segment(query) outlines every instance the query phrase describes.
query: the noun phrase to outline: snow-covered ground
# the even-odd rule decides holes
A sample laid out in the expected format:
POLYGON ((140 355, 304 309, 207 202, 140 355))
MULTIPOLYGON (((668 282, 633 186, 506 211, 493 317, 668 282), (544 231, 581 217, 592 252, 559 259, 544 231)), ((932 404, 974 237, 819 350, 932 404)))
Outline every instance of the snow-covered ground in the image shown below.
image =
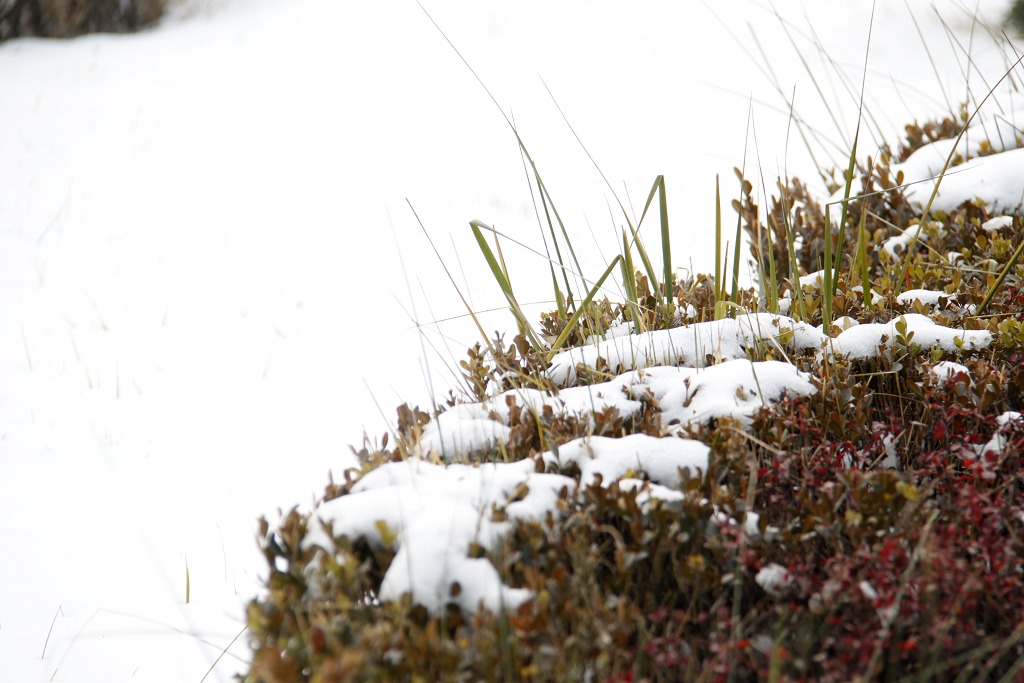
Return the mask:
MULTIPOLYGON (((454 381, 446 369, 474 338, 464 319, 447 323, 422 340, 411 324, 465 313, 409 209, 408 199, 478 309, 501 308, 501 297, 470 238, 467 221, 475 217, 536 245, 536 225, 515 140, 498 110, 413 0, 349 3, 332 0, 211 0, 192 3, 152 31, 133 36, 92 36, 65 43, 25 40, 0 45, 0 534, 7 548, 0 569, 0 672, 11 681, 226 681, 244 666, 244 636, 228 648, 244 624, 243 604, 257 589, 261 563, 254 539, 256 516, 298 503, 308 507, 332 471, 340 475, 365 429, 379 437, 398 402, 426 404, 454 381)), ((786 114, 765 74, 763 57, 742 52, 755 30, 786 96, 793 90, 800 113, 831 139, 851 138, 857 108, 836 79, 819 79, 839 121, 839 133, 774 16, 758 2, 732 0, 701 6, 667 0, 482 3, 423 2, 519 127, 589 265, 602 263, 622 220, 609 216, 610 194, 566 128, 540 80, 541 75, 618 192, 642 204, 655 175, 666 174, 676 263, 710 267, 715 173, 731 197, 732 167, 742 164, 750 98, 767 182, 783 167, 814 177, 794 137, 786 152, 786 114)), ((930 49, 926 51, 902 2, 878 7, 868 74, 869 108, 893 138, 907 120, 937 114, 967 95, 957 41, 974 54, 975 96, 1003 73, 1004 57, 955 0, 935 3, 956 39, 950 38, 928 2, 908 2, 930 49)), ((808 28, 858 83, 871 2, 787 4, 782 10, 819 75, 827 72, 808 28)), ((535 256, 505 246, 514 282, 524 301, 548 297, 535 256)), ((980 3, 981 17, 996 20, 1009 3, 993 0, 980 3)), ((506 315, 483 316, 487 329, 508 329, 506 315)))

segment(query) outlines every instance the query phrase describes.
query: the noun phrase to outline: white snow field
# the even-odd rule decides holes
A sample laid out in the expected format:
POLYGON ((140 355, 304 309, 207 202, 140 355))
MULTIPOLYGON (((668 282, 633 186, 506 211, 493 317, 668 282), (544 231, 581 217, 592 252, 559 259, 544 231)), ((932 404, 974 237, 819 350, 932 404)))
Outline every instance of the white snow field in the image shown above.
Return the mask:
MULTIPOLYGON (((481 317, 488 331, 511 329, 502 299, 468 232, 474 217, 538 248, 535 219, 518 147, 500 112, 414 0, 200 0, 179 7, 155 29, 131 36, 91 36, 68 42, 21 40, 0 44, 0 539, 0 679, 7 681, 227 681, 245 668, 244 604, 258 589, 262 563, 255 540, 256 517, 298 504, 309 510, 327 480, 355 462, 347 446, 383 433, 397 403, 426 406, 456 382, 450 370, 476 334, 462 318, 417 333, 412 321, 446 320, 465 313, 410 208, 410 203, 476 310, 499 309, 481 317)), ((812 180, 816 172, 794 136, 787 149, 787 110, 759 55, 746 55, 734 39, 756 31, 784 96, 795 93, 798 113, 833 143, 832 158, 843 159, 855 127, 856 99, 835 76, 818 80, 829 91, 817 94, 776 17, 757 1, 729 0, 703 5, 665 0, 522 0, 504 3, 422 1, 516 123, 575 237, 587 273, 600 272, 622 222, 614 200, 551 102, 545 82, 627 206, 642 204, 657 173, 667 177, 675 262, 704 270, 711 266, 715 175, 721 174, 725 199, 735 194, 732 166, 761 164, 768 188, 783 168, 812 180), (751 103, 758 137, 746 140, 751 103), (835 98, 831 115, 821 98, 835 98)), ((910 0, 878 6, 867 75, 868 106, 892 141, 906 122, 939 114, 966 97, 977 101, 1007 66, 1003 51, 958 0, 910 0), (963 48, 973 55, 969 91, 963 48)), ((859 86, 871 2, 782 4, 787 26, 819 74, 834 73, 812 43, 820 39, 835 63, 859 86)), ((507 242, 504 253, 523 301, 546 299, 546 265, 507 242)), ((448 499, 428 508, 441 525, 473 501, 448 499)), ((593 472, 629 473, 631 453, 613 452, 593 472)), ((524 599, 476 564, 469 569, 508 600, 524 599)), ((998 21, 1009 3, 985 0, 976 6, 982 20, 998 21)), ((535 487, 520 513, 542 511, 552 488, 535 487)), ((393 489, 364 485, 377 506, 386 506, 393 489)), ((496 438, 502 426, 483 415, 482 439, 496 438)), ((498 488, 523 480, 510 469, 491 483, 498 488)), ((393 578, 395 591, 432 574, 393 578)), ((965 171, 947 192, 973 187, 965 171)), ((780 377, 779 384, 806 388, 805 379, 780 377)), ((435 474, 440 484, 461 473, 435 474)), ((660 249, 652 229, 647 248, 660 249)))

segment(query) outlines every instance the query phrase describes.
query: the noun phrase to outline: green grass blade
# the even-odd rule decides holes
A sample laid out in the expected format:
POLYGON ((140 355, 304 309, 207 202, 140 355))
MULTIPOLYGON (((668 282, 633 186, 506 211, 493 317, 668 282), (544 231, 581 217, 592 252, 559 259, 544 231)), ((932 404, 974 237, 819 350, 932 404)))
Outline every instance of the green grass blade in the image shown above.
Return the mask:
POLYGON ((823 324, 826 335, 831 328, 831 324, 833 319, 832 314, 833 282, 832 261, 835 256, 832 251, 832 233, 830 212, 829 205, 825 204, 824 249, 823 280, 821 289, 823 308, 823 324))
POLYGON ((667 200, 663 175, 658 175, 653 184, 640 219, 634 231, 634 240, 656 297, 661 293, 662 289, 647 253, 639 236, 639 230, 652 204, 655 194, 659 195, 659 209, 661 213, 662 257, 663 264, 664 292, 666 308, 671 304, 671 291, 672 274, 667 207, 667 200))
POLYGON ((715 295, 714 300, 717 319, 718 302, 722 299, 722 293, 725 287, 722 287, 722 272, 723 264, 721 255, 722 241, 721 232, 722 222, 721 201, 720 182, 719 175, 716 173, 715 188, 715 199, 716 201, 715 210, 715 286, 713 289, 715 295))
MULTIPOLYGON (((862 79, 858 109, 857 123, 846 174, 844 192, 844 197, 841 207, 841 214, 839 224, 839 240, 836 250, 836 256, 831 279, 830 297, 836 296, 839 274, 842 262, 842 252, 852 184, 856 167, 857 150, 864 116, 864 98, 868 63, 875 16, 875 4, 873 2, 862 72, 862 79)), ((831 225, 827 224, 827 229, 830 235, 831 225)))
MULTIPOLYGON (((725 287, 724 282, 721 287, 716 283, 714 288, 715 292, 714 313, 714 320, 722 320, 732 309, 727 305, 733 303, 726 298, 725 291, 725 287)), ((728 261, 729 255, 729 245, 725 244, 725 261, 728 261)))
MULTIPOLYGON (((526 162, 527 153, 524 145, 520 144, 520 156, 530 193, 535 215, 543 244, 551 278, 554 297, 560 319, 566 319, 566 301, 559 285, 555 268, 555 261, 551 256, 548 239, 544 231, 544 227, 537 205, 537 194, 541 196, 543 203, 543 193, 540 186, 539 174, 534 168, 534 174, 532 178, 526 162), (533 190, 536 184, 537 190, 533 190)), ((557 262, 564 279, 566 293, 571 297, 572 288, 569 282, 569 272, 565 265, 559 245, 545 203, 544 209, 547 220, 551 243, 555 251, 557 262)))
POLYGON ((612 261, 581 303, 562 332, 553 344, 545 359, 549 362, 565 342, 578 321, 605 281, 613 271, 623 260, 621 255, 617 255, 612 261))
POLYGON ((636 283, 636 273, 629 244, 628 234, 624 228, 622 237, 623 241, 622 262, 621 260, 623 285, 626 291, 626 302, 631 314, 634 325, 634 332, 640 333, 646 331, 646 326, 640 311, 636 283))
MULTIPOLYGON (((778 271, 774 255, 774 235, 768 234, 767 249, 769 271, 768 286, 768 299, 769 311, 773 313, 778 313, 778 303, 779 299, 778 288, 778 271)), ((762 238, 760 220, 758 226, 759 239, 762 238)), ((770 232, 770 226, 766 226, 770 232)))
POLYGON ((629 213, 608 179, 574 128, 552 92, 546 83, 541 79, 543 84, 559 113, 584 152, 593 165, 612 194, 622 213, 630 229, 633 242, 636 246, 652 288, 656 294, 661 291, 657 276, 642 241, 639 236, 639 225, 633 226, 629 213))
POLYGON ((737 220, 734 247, 731 301, 739 305, 739 276, 742 234, 741 225, 741 217, 738 215, 737 220))
POLYGON ((623 271, 625 275, 623 282, 626 292, 626 297, 627 301, 634 304, 638 304, 634 266, 627 233, 623 228, 622 241, 623 239, 623 249, 622 253, 623 261, 623 271))
POLYGON ((568 316, 565 298, 558 285, 557 279, 552 272, 553 287, 555 295, 555 301, 559 319, 565 320, 568 316))
MULTIPOLYGON (((557 242, 551 220, 551 213, 558 224, 564 241, 571 257, 576 273, 583 273, 567 230, 554 202, 533 161, 522 142, 519 142, 523 152, 534 171, 534 175, 539 188, 549 228, 556 245, 556 253, 563 268, 563 274, 566 271, 560 251, 557 247, 557 242), (550 205, 550 212, 547 210, 550 205)), ((567 274, 566 275, 566 283, 567 291, 571 293, 571 288, 568 283, 567 274)))
POLYGON ((768 294, 768 310, 776 315, 779 311, 778 300, 779 302, 778 287, 778 275, 773 254, 773 250, 769 248, 769 263, 768 294))
POLYGON ((795 238, 789 216, 789 209, 788 192, 782 191, 784 225, 787 245, 790 275, 794 291, 794 299, 793 303, 799 316, 799 320, 807 321, 808 317, 803 290, 801 285, 795 243, 795 238))
POLYGON ((662 258, 665 263, 665 303, 667 307, 666 314, 670 313, 667 309, 672 307, 673 284, 675 280, 672 268, 672 244, 669 235, 669 195, 665 187, 665 175, 658 176, 662 181, 660 185, 660 209, 662 209, 662 258))
POLYGON ((666 315, 669 315, 673 296, 673 274, 670 243, 670 234, 668 218, 667 197, 664 176, 658 175, 660 219, 663 257, 666 315))
POLYGON ((519 305, 511 285, 504 270, 488 244, 482 233, 481 228, 493 232, 493 228, 479 221, 475 220, 470 222, 471 229, 494 277, 509 303, 510 308, 518 323, 529 339, 532 345, 539 351, 544 348, 519 305))
POLYGON ((858 241, 856 259, 860 274, 860 278, 865 309, 869 311, 873 308, 873 301, 867 252, 867 244, 869 237, 866 227, 867 211, 861 213, 861 220, 858 229, 858 241))
POLYGON ((656 294, 660 289, 658 278, 642 241, 639 236, 639 227, 633 229, 632 238, 633 243, 636 247, 646 274, 650 282, 652 290, 656 294))
MULTIPOLYGON (((826 265, 826 269, 832 268, 830 296, 835 296, 842 259, 841 258, 843 243, 854 174, 856 170, 856 158, 859 139, 863 106, 863 89, 862 89, 860 109, 858 116, 857 126, 845 176, 844 196, 841 202, 841 213, 838 225, 839 233, 839 242, 836 249, 837 257, 833 266, 826 265)), ((826 231, 830 237, 831 231, 831 222, 826 218, 826 231)), ((826 216, 830 213, 826 204, 826 216)))
MULTIPOLYGON (((561 269, 567 294, 571 295, 572 289, 568 277, 568 269, 566 269, 558 239, 556 237, 549 207, 548 197, 542 182, 535 168, 534 170, 534 178, 538 186, 540 198, 552 244, 554 248, 557 261, 561 269)), ((549 263, 555 283, 556 292, 558 289, 558 284, 554 272, 554 263, 549 263)), ((578 265, 575 272, 580 272, 578 265)), ((570 247, 570 253, 575 257, 570 247)), ((556 299, 560 297, 556 293, 556 299)), ((527 156, 524 149, 523 154, 527 156)))
POLYGON ((980 316, 990 303, 1002 285, 1008 275, 1014 267, 1024 251, 1024 242, 1023 240, 1000 273, 997 279, 990 288, 982 302, 975 313, 975 316, 980 316))

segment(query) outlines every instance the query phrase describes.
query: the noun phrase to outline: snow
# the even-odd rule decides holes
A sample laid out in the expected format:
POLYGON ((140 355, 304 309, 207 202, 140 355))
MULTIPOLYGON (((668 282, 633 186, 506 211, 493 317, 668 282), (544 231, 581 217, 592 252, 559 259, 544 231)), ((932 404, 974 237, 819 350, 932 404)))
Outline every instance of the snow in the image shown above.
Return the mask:
POLYGON ((928 234, 922 227, 915 225, 900 231, 900 234, 885 240, 882 245, 882 249, 890 255, 894 257, 902 255, 916 237, 918 243, 922 245, 927 243, 928 239, 928 234))
MULTIPOLYGON (((64 43, 26 39, 0 45, 0 377, 0 531, 10 551, 0 572, 0 668, 11 681, 230 681, 247 663, 243 605, 258 591, 264 564, 253 538, 256 517, 297 503, 310 510, 327 477, 355 465, 347 445, 384 433, 392 405, 426 405, 456 383, 449 369, 479 334, 465 318, 426 328, 417 324, 465 314, 405 202, 406 197, 447 252, 485 329, 511 329, 504 303, 464 226, 476 214, 528 242, 537 231, 518 149, 498 111, 414 3, 340 3, 329 0, 197 0, 152 31, 130 36, 91 36, 64 43)), ((772 101, 773 93, 705 6, 649 0, 640 3, 526 0, 500 7, 456 0, 425 4, 519 125, 574 235, 614 203, 555 111, 536 74, 544 76, 604 171, 635 200, 664 172, 673 203, 691 214, 673 241, 674 262, 711 271, 714 177, 742 164, 748 101, 772 101)), ((462 544, 501 531, 479 525, 483 507, 528 480, 529 495, 505 507, 511 516, 549 510, 557 481, 510 468, 424 474, 358 490, 366 512, 338 514, 337 526, 379 535, 378 517, 398 534, 399 552, 426 568, 410 575, 396 564, 387 595, 412 590, 441 601, 453 571, 464 578, 460 604, 516 604, 524 594, 499 584, 484 560, 467 557, 462 544)), ((947 104, 898 86, 935 66, 951 86, 964 87, 955 50, 925 50, 902 37, 915 31, 904 7, 880 6, 868 76, 869 108, 894 136, 907 119, 941 113, 947 104)), ((836 63, 861 63, 871 3, 809 3, 800 10, 814 26, 844 26, 827 45, 836 63)), ((771 175, 783 157, 793 170, 809 170, 807 154, 785 147, 788 113, 756 105, 759 147, 771 175)), ((741 345, 780 334, 742 324, 687 332, 719 361, 742 360, 741 345)), ((533 255, 506 245, 505 257, 523 301, 549 301, 550 288, 533 255)), ((765 44, 788 44, 768 10, 746 0, 728 0, 714 5, 733 25, 754 24, 765 44)), ((953 196, 960 175, 970 196, 1014 197, 990 175, 999 165, 988 157, 943 181, 942 196, 953 196), (966 182, 986 173, 984 186, 966 182)), ((972 31, 952 0, 909 3, 924 31, 946 40, 940 14, 962 38, 972 31)), ((853 135, 852 107, 831 105, 843 125, 834 131, 825 104, 806 97, 802 117, 843 140, 853 135)), ((501 443, 502 402, 493 402, 459 447, 501 443)), ((683 361, 666 338, 622 338, 623 359, 650 343, 649 366, 683 361)), ((1000 73, 1004 57, 978 34, 972 72, 1000 73)), ((604 255, 579 238, 583 272, 601 272, 604 255)), ((772 66, 795 79, 802 72, 798 57, 781 50, 772 66)), ((424 445, 443 450, 467 429, 453 417, 451 430, 424 445)), ((1005 0, 985 0, 979 10, 989 18, 1003 15, 1005 0)), ((800 326, 793 345, 819 343, 820 333, 800 326)), ((763 386, 737 412, 772 401, 763 386)), ((661 249, 654 230, 644 235, 652 255, 661 249)), ((608 392, 607 400, 626 410, 631 399, 608 392)), ((565 357, 566 380, 579 359, 565 357)), ((650 495, 672 497, 648 481, 650 495)), ((570 393, 565 410, 584 405, 570 393)))
POLYGON ((994 211, 1015 211, 1024 205, 1024 188, 1020 181, 1020 169, 1024 167, 1024 147, 1004 152, 1000 154, 973 159, 957 167, 955 173, 949 173, 943 178, 939 192, 932 204, 932 211, 951 211, 965 202, 975 202, 994 211))
POLYGON ((799 282, 801 289, 808 288, 815 289, 819 289, 823 286, 825 273, 825 270, 820 270, 798 277, 799 282))
MULTIPOLYGON (((597 343, 602 339, 615 338, 623 336, 627 336, 633 333, 633 323, 624 321, 617 321, 608 328, 602 336, 592 335, 588 336, 584 343, 588 345, 597 343)), ((695 308, 688 304, 689 308, 686 314, 690 317, 696 316, 697 312, 695 308)))
POLYGON ((581 471, 580 486, 585 487, 600 483, 606 487, 619 479, 644 474, 653 482, 668 487, 676 487, 680 481, 680 471, 686 471, 690 477, 701 477, 707 470, 710 449, 701 442, 685 439, 653 437, 645 434, 634 434, 618 438, 612 438, 599 436, 578 438, 562 445, 545 455, 545 461, 562 468, 574 463, 581 471))
MULTIPOLYGON (((995 212, 1018 210, 1024 203, 1024 188, 1020 181, 1020 171, 1024 166, 1024 96, 1012 93, 995 97, 995 102, 982 107, 961 138, 937 140, 921 147, 902 163, 892 165, 893 177, 902 173, 905 196, 920 208, 930 204, 930 211, 951 211, 966 201, 977 202, 995 212), (952 153, 952 160, 944 175, 940 175, 952 153)), ((889 240, 882 246, 893 255, 898 251, 897 247, 905 247, 912 230, 889 240)), ((841 189, 830 198, 832 202, 841 201, 844 193, 841 189)), ((863 187, 858 179, 852 193, 857 194, 863 187)))
POLYGON ((423 456, 436 455, 448 461, 476 452, 499 447, 509 440, 510 400, 537 416, 543 414, 546 406, 555 415, 586 416, 589 424, 595 427, 593 415, 613 408, 623 418, 633 417, 642 407, 641 396, 647 394, 658 402, 664 427, 676 429, 715 418, 727 417, 744 420, 761 408, 785 396, 805 396, 814 393, 816 389, 809 376, 787 363, 776 361, 752 361, 736 359, 701 369, 660 366, 623 374, 608 382, 564 389, 553 396, 534 389, 518 389, 502 393, 492 400, 481 403, 464 403, 447 410, 427 425, 418 443, 419 451, 423 456))
POLYGON ((863 580, 858 585, 859 589, 864 597, 873 602, 879 600, 880 597, 878 593, 870 583, 869 581, 863 580))
MULTIPOLYGON (((645 368, 655 365, 687 365, 691 367, 704 367, 708 355, 721 360, 740 360, 758 343, 766 343, 783 348, 784 334, 793 333, 787 345, 797 351, 822 348, 827 342, 832 352, 853 359, 876 357, 880 345, 893 346, 897 336, 896 324, 902 319, 906 324, 908 335, 914 334, 912 341, 925 348, 938 347, 948 352, 956 352, 960 343, 965 350, 975 350, 986 347, 993 339, 988 331, 957 330, 940 325, 921 314, 906 314, 889 322, 855 325, 843 320, 839 328, 848 327, 832 339, 820 329, 784 316, 760 313, 742 315, 736 319, 726 319, 606 340, 595 345, 560 352, 552 358, 550 375, 557 384, 576 381, 576 365, 582 364, 596 369, 599 359, 604 359, 610 368, 645 368)), ((932 299, 933 294, 916 292, 911 296, 932 299)))
MULTIPOLYGON (((759 525, 760 515, 753 511, 748 510, 745 515, 745 519, 743 525, 743 530, 749 540, 756 540, 760 538, 760 534, 759 525)), ((728 526, 735 526, 739 524, 734 518, 728 515, 716 506, 714 506, 714 513, 712 514, 711 521, 716 527, 721 528, 728 526)), ((710 502, 705 500, 703 504, 710 504, 710 502)), ((771 532, 771 526, 767 531, 771 532)))
POLYGON ((1013 220, 1013 216, 997 216, 982 223, 981 228, 992 233, 1012 226, 1013 220))
POLYGON ((1006 411, 997 417, 998 428, 989 441, 982 445, 976 447, 979 456, 982 460, 983 466, 987 465, 988 462, 987 457, 994 457, 998 458, 1003 452, 1007 443, 1006 434, 1010 426, 1014 426, 1018 429, 1024 426, 1024 415, 1016 411, 1006 411))
POLYGON ((663 503, 679 503, 685 499, 685 494, 677 489, 630 477, 622 477, 617 480, 620 490, 625 492, 637 491, 637 503, 641 510, 648 511, 654 506, 663 503))
POLYGON ((910 289, 902 292, 896 297, 896 301, 901 304, 908 305, 916 301, 926 305, 939 305, 941 298, 951 302, 956 300, 956 295, 947 293, 943 291, 939 291, 920 289, 910 289))
MULTIPOLYGON (((957 160, 967 160, 977 158, 987 147, 990 152, 1015 151, 1024 141, 1021 132, 1024 127, 1024 95, 1010 94, 1000 97, 995 105, 981 109, 959 140, 946 139, 933 142, 918 149, 904 162, 893 166, 893 173, 901 171, 905 174, 905 182, 911 182, 915 179, 936 176, 941 172, 952 151, 954 160, 949 167, 961 169, 963 165, 957 165, 957 160)), ((929 194, 933 188, 922 184, 929 194)))
POLYGON ((698 368, 706 365, 708 356, 723 360, 746 358, 746 349, 761 341, 781 346, 780 337, 789 332, 793 334, 792 346, 798 350, 819 347, 822 340, 820 334, 810 325, 786 317, 763 313, 743 314, 736 319, 729 318, 605 340, 594 345, 571 349, 557 353, 552 359, 549 373, 553 381, 560 385, 574 382, 576 378, 576 366, 581 363, 592 368, 597 368, 599 358, 605 360, 610 369, 641 369, 657 365, 685 365, 698 368))
MULTIPOLYGON (((876 304, 885 298, 872 289, 870 293, 871 295, 871 303, 876 304)), ((853 287, 852 286, 851 291, 855 292, 863 296, 864 291, 862 285, 857 285, 853 287)))
POLYGON ((906 335, 909 342, 920 346, 925 349, 937 347, 947 352, 954 353, 960 348, 967 350, 976 350, 987 347, 993 339, 992 334, 987 331, 958 330, 939 325, 926 316, 919 314, 907 314, 887 323, 872 323, 859 325, 843 332, 832 340, 830 348, 833 353, 854 360, 877 357, 879 348, 891 348, 896 345, 898 338, 897 324, 902 320, 906 325, 906 335))
POLYGON ((353 492, 358 493, 396 486, 423 487, 431 495, 445 497, 480 510, 487 509, 494 505, 502 505, 511 519, 540 519, 552 506, 560 488, 574 482, 561 476, 535 472, 533 462, 526 460, 510 463, 489 463, 475 466, 463 465, 440 466, 416 459, 385 465, 365 475, 354 485, 353 492), (506 500, 522 484, 530 485, 530 490, 526 496, 506 505, 506 500))
POLYGON ((623 381, 617 379, 606 383, 562 389, 555 395, 529 388, 511 390, 503 393, 490 402, 491 410, 503 420, 509 421, 511 411, 510 404, 524 407, 535 414, 542 414, 545 406, 550 406, 555 413, 577 416, 588 416, 593 413, 600 413, 611 408, 616 410, 623 416, 631 416, 641 408, 640 402, 626 397, 623 381))
POLYGON ((931 372, 939 378, 941 384, 945 385, 957 378, 957 376, 962 375, 971 380, 969 368, 962 364, 951 361, 940 361, 931 368, 931 372))
POLYGON ((418 442, 419 453, 426 456, 432 454, 448 461, 475 452, 496 448, 508 442, 511 432, 507 425, 511 417, 511 404, 524 409, 535 416, 542 415, 546 406, 555 414, 570 416, 585 416, 589 423, 593 423, 592 414, 614 409, 623 417, 630 417, 642 408, 639 401, 628 398, 624 391, 626 384, 618 379, 611 382, 582 387, 566 388, 554 396, 531 388, 510 390, 482 403, 461 403, 443 412, 426 426, 418 442))
POLYGON ((433 613, 441 614, 449 603, 473 613, 482 606, 493 611, 515 608, 532 597, 531 591, 503 586, 495 567, 485 558, 469 556, 474 543, 486 549, 494 549, 509 525, 490 521, 491 509, 499 507, 507 512, 509 519, 538 519, 553 509, 562 489, 573 490, 575 481, 562 475, 535 473, 533 461, 487 464, 476 467, 453 465, 444 467, 415 459, 384 465, 362 477, 349 494, 321 504, 314 513, 324 526, 312 530, 304 541, 304 547, 318 546, 332 553, 335 549, 327 527, 336 537, 363 538, 379 546, 390 546, 397 551, 383 581, 378 599, 395 600, 407 593, 433 613), (508 501, 524 486, 529 490, 520 500, 508 501), (458 583, 459 590, 452 591, 452 583, 458 583))
MULTIPOLYGON (((652 500, 673 502, 681 500, 680 473, 700 478, 708 468, 710 448, 694 440, 634 434, 620 438, 588 437, 573 440, 543 455, 546 465, 559 469, 575 465, 581 473, 579 481, 563 475, 537 472, 532 458, 512 463, 489 463, 475 466, 454 464, 438 465, 419 459, 386 464, 362 476, 347 495, 322 503, 313 513, 321 525, 310 530, 303 542, 305 548, 318 547, 334 553, 333 537, 364 540, 397 551, 380 587, 379 600, 396 600, 407 594, 434 614, 441 614, 450 603, 472 613, 482 607, 495 611, 514 609, 533 596, 528 590, 504 586, 489 559, 469 555, 474 544, 493 551, 510 527, 510 522, 492 522, 492 510, 503 510, 510 520, 537 520, 558 512, 556 504, 564 492, 576 495, 581 487, 618 482, 623 490, 639 489, 638 504, 648 506, 652 500)), ((756 534, 758 515, 749 513, 746 522, 749 531, 756 534)), ((719 512, 721 524, 734 522, 719 512)))
MULTIPOLYGON (((496 447, 507 441, 513 404, 538 415, 545 411, 583 416, 613 408, 626 418, 641 409, 640 394, 647 393, 658 405, 665 437, 639 433, 619 437, 591 436, 574 439, 542 455, 546 466, 562 471, 575 467, 580 480, 552 474, 537 474, 534 460, 482 465, 434 464, 418 459, 384 465, 363 476, 348 495, 321 505, 315 513, 338 536, 363 537, 385 545, 387 533, 395 535, 397 553, 382 585, 379 599, 396 599, 405 594, 437 615, 453 602, 466 610, 515 608, 532 597, 526 590, 505 586, 486 559, 468 556, 473 543, 492 549, 508 523, 491 523, 490 510, 504 506, 511 519, 534 519, 557 512, 558 491, 618 483, 623 490, 637 490, 639 505, 680 501, 682 477, 703 477, 709 467, 710 447, 698 441, 671 436, 692 424, 725 417, 748 425, 752 414, 785 397, 810 396, 818 391, 814 378, 787 362, 734 358, 701 368, 699 356, 690 357, 697 367, 654 366, 627 371, 605 383, 564 389, 554 395, 532 389, 507 391, 488 401, 455 405, 429 423, 419 442, 422 454, 439 454, 451 462, 472 451, 496 447), (525 486, 526 496, 507 505, 510 495, 525 486)), ((912 342, 949 351, 984 348, 992 339, 987 331, 958 331, 939 325, 922 314, 908 314, 888 323, 857 324, 852 320, 840 320, 831 352, 854 359, 874 357, 897 338, 897 325, 905 325, 904 335, 912 342)), ((667 349, 673 336, 711 344, 721 355, 741 353, 745 345, 757 339, 777 339, 780 328, 799 325, 777 316, 749 316, 660 332, 621 336, 595 344, 605 354, 620 353, 620 342, 633 349, 656 343, 667 349), (765 338, 754 335, 763 328, 776 331, 765 338)), ((754 578, 771 596, 781 597, 791 582, 788 573, 779 565, 768 565, 754 578)), ((931 370, 942 379, 968 369, 954 362, 941 362, 931 370)), ((810 327, 801 331, 821 348, 831 338, 810 327)), ((306 540, 331 551, 330 540, 322 530, 306 540)), ((757 534, 757 515, 751 511, 745 522, 750 534, 757 534)), ((735 523, 722 511, 714 513, 720 524, 735 523)), ((928 299, 931 293, 914 293, 914 300, 928 299)), ((997 433, 987 450, 999 448, 997 433)), ((634 351, 636 360, 648 357, 634 351)))
MULTIPOLYGON (((639 479, 628 477, 624 477, 618 480, 620 491, 627 492, 637 491, 636 501, 642 511, 649 512, 657 506, 678 504, 686 500, 687 494, 679 490, 639 479)), ((749 539, 760 539, 759 523, 760 514, 747 510, 743 526, 744 532, 749 539)), ((713 511, 709 520, 714 527, 720 529, 724 527, 738 524, 736 520, 724 512, 717 506, 712 506, 713 511)), ((702 507, 712 505, 707 499, 700 499, 699 503, 702 507)))
POLYGON ((790 586, 794 585, 794 581, 788 570, 784 567, 776 563, 770 563, 761 568, 755 576, 755 581, 766 593, 775 598, 780 598, 786 593, 790 586))
MULTIPOLYGON (((828 333, 830 337, 834 331, 842 332, 860 324, 860 322, 849 316, 841 316, 834 319, 832 323, 832 329, 828 333)), ((822 325, 819 329, 823 334, 826 334, 822 325)))
POLYGON ((780 400, 784 396, 793 397, 813 395, 817 389, 810 377, 790 364, 778 361, 765 361, 755 362, 744 359, 735 359, 702 369, 666 367, 650 368, 634 375, 636 379, 632 387, 642 386, 649 389, 661 408, 663 427, 682 429, 693 423, 703 423, 716 418, 729 418, 746 423, 760 409, 780 400))
POLYGON ((462 404, 440 415, 425 427, 419 441, 419 446, 422 453, 434 453, 448 459, 461 455, 487 450, 507 442, 512 431, 507 427, 488 418, 486 409, 478 404, 462 404))

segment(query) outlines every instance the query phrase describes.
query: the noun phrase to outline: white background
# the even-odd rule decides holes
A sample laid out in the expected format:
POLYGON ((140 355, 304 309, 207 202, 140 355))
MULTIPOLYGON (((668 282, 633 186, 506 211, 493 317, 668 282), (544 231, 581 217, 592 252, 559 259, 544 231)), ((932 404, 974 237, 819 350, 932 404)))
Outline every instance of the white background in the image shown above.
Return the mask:
MULTIPOLYGON (((0 672, 10 681, 200 681, 244 623, 243 603, 255 593, 262 568, 255 541, 256 517, 298 504, 308 508, 332 471, 339 477, 365 430, 378 439, 401 401, 425 405, 456 383, 450 369, 476 335, 464 317, 419 335, 412 325, 466 313, 411 211, 411 203, 474 309, 502 308, 502 298, 469 234, 468 221, 476 217, 540 249, 537 225, 516 141, 501 113, 413 0, 212 0, 180 8, 158 28, 135 36, 92 36, 64 43, 24 39, 0 45, 0 540, 0 672)), ((562 213, 591 278, 611 259, 623 220, 614 199, 562 120, 540 80, 542 76, 623 201, 639 212, 656 175, 666 174, 675 264, 712 268, 715 174, 721 174, 725 202, 735 196, 734 165, 762 166, 769 190, 782 169, 814 181, 816 175, 794 131, 787 146, 787 108, 766 68, 812 126, 836 144, 830 154, 843 163, 856 121, 856 102, 836 75, 838 68, 858 88, 872 7, 867 0, 777 4, 816 78, 819 94, 779 21, 765 4, 743 0, 698 4, 665 0, 423 1, 427 9, 516 122, 562 213), (746 138, 751 110, 758 142, 746 138)), ((1002 74, 1005 57, 956 1, 879 3, 867 73, 868 105, 885 137, 894 142, 904 122, 937 114, 968 97, 965 49, 977 60, 969 80, 979 95, 1002 74)), ((551 299, 547 263, 505 242, 513 282, 524 301, 551 299)), ((248 656, 243 635, 206 680, 229 680, 248 656)), ((982 19, 999 20, 1008 3, 994 0, 978 5, 982 19)), ((506 313, 481 316, 487 331, 511 329, 506 313)), ((647 229, 648 249, 659 252, 657 230, 647 229)))

